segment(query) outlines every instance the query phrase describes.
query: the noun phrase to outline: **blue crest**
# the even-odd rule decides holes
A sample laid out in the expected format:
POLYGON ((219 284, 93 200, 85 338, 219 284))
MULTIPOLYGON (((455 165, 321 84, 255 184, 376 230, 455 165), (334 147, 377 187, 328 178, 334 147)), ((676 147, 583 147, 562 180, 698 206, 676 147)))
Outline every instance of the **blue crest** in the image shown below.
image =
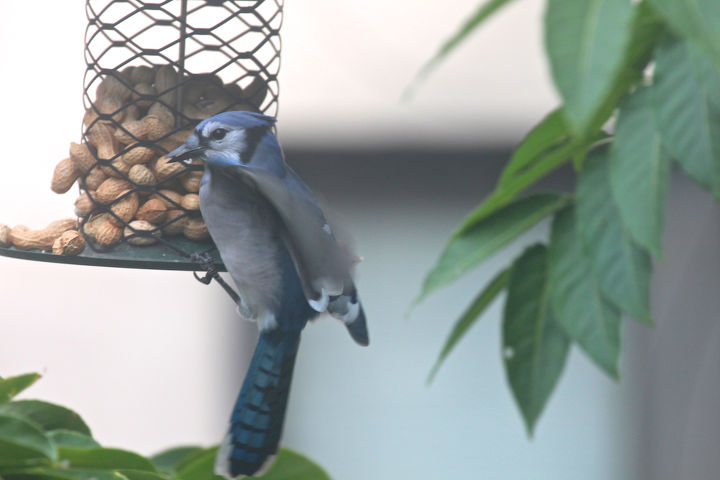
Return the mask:
POLYGON ((196 131, 201 131, 207 123, 213 121, 228 125, 228 126, 238 128, 250 128, 248 129, 263 127, 268 128, 273 126, 276 122, 275 117, 269 116, 263 114, 247 111, 230 111, 220 113, 202 121, 196 128, 196 131))

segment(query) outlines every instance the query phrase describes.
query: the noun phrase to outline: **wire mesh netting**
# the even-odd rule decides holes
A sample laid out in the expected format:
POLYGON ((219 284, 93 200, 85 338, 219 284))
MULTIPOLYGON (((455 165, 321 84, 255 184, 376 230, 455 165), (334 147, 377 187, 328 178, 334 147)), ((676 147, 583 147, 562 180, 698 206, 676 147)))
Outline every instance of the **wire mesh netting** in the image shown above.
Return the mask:
POLYGON ((86 112, 83 120, 82 143, 71 144, 70 157, 80 172, 80 195, 76 203, 76 213, 80 219, 80 229, 89 246, 97 252, 107 251, 121 244, 140 247, 159 243, 182 255, 189 241, 213 247, 199 211, 199 191, 202 166, 168 162, 166 154, 184 141, 198 122, 222 111, 249 110, 276 115, 278 106, 278 75, 281 46, 279 32, 282 21, 282 0, 220 1, 167 0, 154 2, 131 0, 88 0, 86 4, 88 23, 85 39, 86 68, 83 96, 86 112))

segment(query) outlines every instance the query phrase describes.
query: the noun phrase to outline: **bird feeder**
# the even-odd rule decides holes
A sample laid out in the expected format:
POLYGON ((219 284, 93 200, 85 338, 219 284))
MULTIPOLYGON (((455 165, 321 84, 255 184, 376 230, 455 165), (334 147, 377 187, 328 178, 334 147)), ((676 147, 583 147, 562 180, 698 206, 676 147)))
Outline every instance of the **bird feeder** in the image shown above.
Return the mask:
POLYGON ((283 0, 155 0, 86 0, 87 24, 84 53, 87 66, 83 81, 83 101, 85 110, 79 142, 70 144, 70 157, 56 167, 52 188, 59 192, 78 186, 79 196, 76 205, 78 228, 87 246, 80 255, 69 256, 11 246, 0 250, 6 256, 63 263, 177 270, 196 270, 198 257, 219 269, 223 268, 199 211, 198 195, 202 166, 168 162, 164 155, 181 144, 201 119, 229 110, 247 110, 276 115, 278 107, 278 74, 280 62, 280 30, 283 0))

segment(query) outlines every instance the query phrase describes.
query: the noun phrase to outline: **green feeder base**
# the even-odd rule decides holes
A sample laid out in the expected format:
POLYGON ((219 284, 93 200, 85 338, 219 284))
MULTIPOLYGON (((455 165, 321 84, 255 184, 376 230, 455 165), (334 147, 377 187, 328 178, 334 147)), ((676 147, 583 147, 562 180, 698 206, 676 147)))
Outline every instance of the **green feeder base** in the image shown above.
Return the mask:
MULTIPOLYGON (((58 255, 48 252, 34 250, 28 251, 10 247, 4 248, 0 247, 0 256, 29 260, 68 264, 110 267, 145 269, 191 271, 201 271, 202 267, 196 263, 161 244, 150 246, 136 247, 124 243, 114 247, 110 252, 96 252, 88 247, 79 255, 75 256, 58 255)), ((188 254, 199 253, 209 251, 217 271, 223 272, 227 271, 211 241, 197 242, 179 238, 169 240, 174 246, 188 254)))

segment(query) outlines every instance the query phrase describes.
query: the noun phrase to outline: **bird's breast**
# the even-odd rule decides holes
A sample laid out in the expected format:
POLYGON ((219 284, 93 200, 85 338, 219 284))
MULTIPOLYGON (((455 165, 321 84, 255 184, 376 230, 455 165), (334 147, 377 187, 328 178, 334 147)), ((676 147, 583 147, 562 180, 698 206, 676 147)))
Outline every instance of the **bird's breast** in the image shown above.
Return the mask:
POLYGON ((226 175, 207 169, 200 190, 200 209, 211 236, 218 248, 221 257, 239 290, 240 296, 255 318, 269 312, 277 311, 281 297, 282 275, 280 261, 283 245, 278 221, 274 212, 268 203, 252 188, 244 183, 226 175))

